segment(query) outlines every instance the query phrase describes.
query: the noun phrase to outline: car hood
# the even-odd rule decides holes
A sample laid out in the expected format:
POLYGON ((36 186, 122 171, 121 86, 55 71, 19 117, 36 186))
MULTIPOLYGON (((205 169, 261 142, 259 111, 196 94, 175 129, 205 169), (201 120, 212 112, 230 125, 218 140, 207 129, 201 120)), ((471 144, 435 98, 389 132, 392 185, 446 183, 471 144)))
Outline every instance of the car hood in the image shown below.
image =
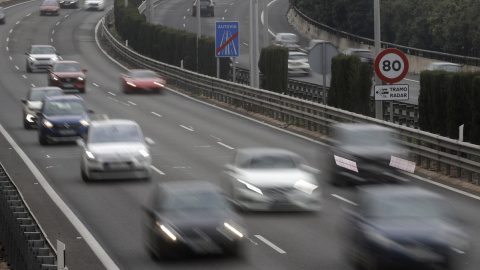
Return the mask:
POLYGON ((87 119, 89 118, 85 115, 58 115, 50 116, 44 115, 44 118, 49 121, 53 123, 77 123, 81 120, 83 119, 87 119))
POLYGON ((425 239, 429 241, 443 241, 448 242, 449 236, 454 235, 466 239, 466 235, 458 227, 458 225, 444 220, 433 218, 391 218, 389 219, 375 220, 370 224, 374 227, 382 234, 391 239, 403 242, 407 240, 418 241, 425 239))
POLYGON ((51 72, 54 74, 58 77, 62 78, 79 77, 85 77, 84 73, 82 72, 51 72))
POLYGON ((307 172, 297 169, 284 169, 264 170, 258 169, 260 170, 244 170, 238 173, 238 179, 246 182, 260 188, 282 187, 286 187, 290 188, 294 186, 297 182, 301 180, 314 184, 318 186, 314 176, 307 172))
POLYGON ((140 142, 120 142, 118 143, 89 143, 88 148, 91 152, 97 155, 108 156, 130 156, 138 153, 139 150, 148 148, 142 143, 140 142))
POLYGON ((43 102, 41 101, 28 101, 28 107, 31 109, 40 110, 42 106, 43 102))
POLYGON ((55 54, 29 54, 29 56, 36 58, 48 58, 57 57, 57 55, 55 54))

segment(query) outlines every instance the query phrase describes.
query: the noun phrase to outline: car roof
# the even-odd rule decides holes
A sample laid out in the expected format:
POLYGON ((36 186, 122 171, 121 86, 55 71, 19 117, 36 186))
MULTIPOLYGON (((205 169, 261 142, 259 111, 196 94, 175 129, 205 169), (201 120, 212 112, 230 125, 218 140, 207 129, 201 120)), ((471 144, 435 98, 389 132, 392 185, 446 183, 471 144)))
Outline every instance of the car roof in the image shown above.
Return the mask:
POLYGON ((388 184, 384 185, 369 185, 363 186, 359 188, 360 194, 363 194, 363 196, 374 196, 380 198, 384 198, 386 199, 398 197, 421 197, 435 199, 440 199, 444 198, 441 195, 420 187, 411 185, 391 185, 388 184))
POLYGON ((134 120, 126 119, 106 119, 102 120, 95 120, 91 122, 91 127, 95 126, 114 125, 132 125, 139 126, 134 120))
POLYGON ((430 66, 441 66, 446 65, 457 66, 461 67, 463 65, 449 62, 433 62, 428 65, 430 66))
POLYGON ((57 61, 53 64, 67 63, 71 63, 80 64, 76 61, 70 60, 61 60, 57 61))
POLYGON ((269 153, 270 154, 284 154, 293 155, 297 156, 298 154, 288 150, 280 148, 258 147, 259 148, 257 148, 252 147, 250 148, 246 148, 238 149, 237 152, 239 153, 252 155, 269 153))
POLYGON ((208 191, 217 192, 221 193, 221 190, 215 185, 207 181, 201 180, 188 180, 186 181, 172 181, 159 183, 158 185, 160 188, 165 190, 170 193, 179 193, 187 191, 191 192, 193 191, 197 191, 199 192, 204 191, 208 191))
POLYGON ((340 123, 334 125, 335 129, 341 129, 351 131, 373 130, 386 131, 393 131, 393 130, 387 127, 382 126, 373 124, 357 123, 340 123))
POLYGON ((53 48, 53 46, 51 45, 29 45, 32 47, 49 47, 53 48))
POLYGON ((29 90, 34 91, 39 91, 54 90, 58 90, 62 92, 63 94, 63 90, 61 88, 53 86, 46 86, 42 87, 33 87, 29 90))
POLYGON ((307 56, 307 54, 302 52, 294 51, 289 51, 289 55, 298 55, 307 56))

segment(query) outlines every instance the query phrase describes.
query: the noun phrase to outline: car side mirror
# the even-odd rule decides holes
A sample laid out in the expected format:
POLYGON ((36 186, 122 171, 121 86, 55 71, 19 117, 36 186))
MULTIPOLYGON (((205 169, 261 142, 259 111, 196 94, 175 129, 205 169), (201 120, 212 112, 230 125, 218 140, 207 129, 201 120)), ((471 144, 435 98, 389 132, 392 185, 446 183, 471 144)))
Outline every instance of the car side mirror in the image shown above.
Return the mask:
POLYGON ((26 105, 27 104, 27 100, 25 99, 21 99, 21 102, 25 104, 26 105))
POLYGON ((78 146, 85 147, 85 143, 84 139, 77 139, 76 142, 78 146))
POLYGON ((145 142, 149 145, 154 145, 155 143, 151 138, 147 137, 145 137, 145 142))
POLYGON ((96 112, 92 111, 94 110, 89 109, 87 109, 87 113, 91 114, 96 112))
POLYGON ((29 53, 27 52, 25 52, 25 55, 29 55, 29 53))

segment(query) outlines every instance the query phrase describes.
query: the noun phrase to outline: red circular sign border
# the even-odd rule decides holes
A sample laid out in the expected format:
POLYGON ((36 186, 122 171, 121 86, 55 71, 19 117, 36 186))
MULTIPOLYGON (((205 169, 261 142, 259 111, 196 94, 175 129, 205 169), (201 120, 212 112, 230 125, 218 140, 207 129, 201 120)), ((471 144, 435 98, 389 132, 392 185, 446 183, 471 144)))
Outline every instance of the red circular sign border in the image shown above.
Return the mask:
POLYGON ((379 53, 375 60, 375 64, 374 66, 376 75, 383 81, 387 83, 391 83, 392 84, 401 81, 407 74, 409 69, 409 65, 408 60, 405 54, 401 51, 397 49, 393 48, 389 48, 384 50, 379 53), (394 78, 389 78, 383 75, 380 71, 380 60, 386 55, 391 53, 398 55, 403 61, 404 67, 403 71, 398 77, 394 78))

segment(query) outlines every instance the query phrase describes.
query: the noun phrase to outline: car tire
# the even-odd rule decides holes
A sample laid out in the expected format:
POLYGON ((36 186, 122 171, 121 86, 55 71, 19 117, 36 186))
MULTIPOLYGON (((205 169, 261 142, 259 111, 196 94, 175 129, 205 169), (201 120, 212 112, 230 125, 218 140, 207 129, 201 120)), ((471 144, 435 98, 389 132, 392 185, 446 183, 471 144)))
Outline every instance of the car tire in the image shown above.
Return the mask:
POLYGON ((26 63, 26 69, 27 73, 32 73, 33 71, 30 67, 28 61, 26 63))
POLYGON ((30 121, 29 123, 26 119, 26 117, 24 114, 23 121, 23 127, 26 129, 32 129, 32 127, 30 123, 30 121))
POLYGON ((79 91, 81 93, 85 93, 85 88, 80 88, 79 91))
POLYGON ((83 170, 81 170, 81 177, 83 181, 87 182, 91 181, 90 180, 83 170))
POLYGON ((38 138, 40 145, 48 145, 48 140, 40 133, 39 132, 38 138))

